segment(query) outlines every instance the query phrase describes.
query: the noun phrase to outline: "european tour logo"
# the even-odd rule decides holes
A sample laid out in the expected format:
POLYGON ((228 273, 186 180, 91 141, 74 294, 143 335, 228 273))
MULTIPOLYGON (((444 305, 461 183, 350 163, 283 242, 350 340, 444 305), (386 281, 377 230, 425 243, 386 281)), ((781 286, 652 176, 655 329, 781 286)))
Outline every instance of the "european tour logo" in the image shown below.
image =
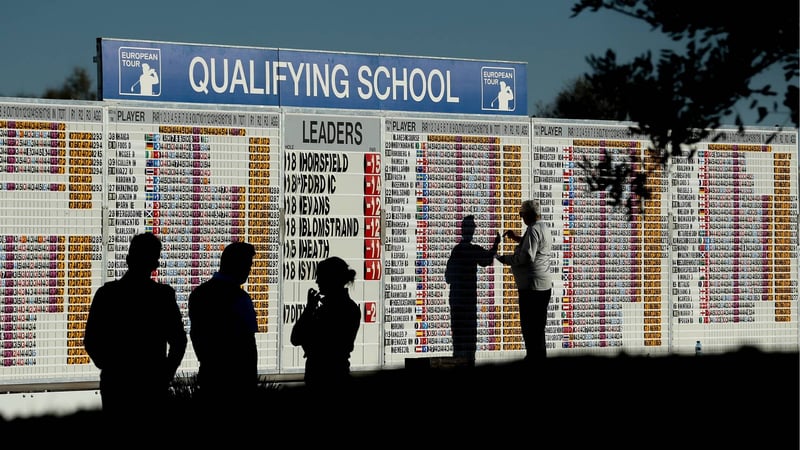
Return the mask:
POLYGON ((119 47, 119 95, 127 96, 156 97, 160 96, 161 90, 161 50, 150 48, 119 47))
POLYGON ((481 67, 481 90, 482 102, 481 109, 487 111, 515 111, 515 69, 511 68, 497 67, 481 67))

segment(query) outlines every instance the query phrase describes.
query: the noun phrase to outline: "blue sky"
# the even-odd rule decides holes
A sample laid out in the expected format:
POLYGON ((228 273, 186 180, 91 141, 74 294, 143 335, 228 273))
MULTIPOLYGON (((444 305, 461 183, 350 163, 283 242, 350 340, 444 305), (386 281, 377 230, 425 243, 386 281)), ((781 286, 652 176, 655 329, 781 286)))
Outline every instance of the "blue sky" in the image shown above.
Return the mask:
MULTIPOLYGON (((96 37, 291 49, 318 50, 524 62, 528 64, 528 112, 533 115, 537 102, 548 103, 572 80, 589 70, 586 56, 603 54, 609 47, 617 53, 619 61, 626 62, 647 50, 655 52, 673 44, 661 34, 652 32, 646 23, 611 12, 585 12, 571 19, 572 0, 473 1, 404 0, 396 3, 371 0, 229 1, 196 0, 184 2, 140 0, 135 2, 84 0, 6 1, 0 15, 0 47, 3 57, 3 68, 0 72, 0 96, 14 96, 20 94, 38 95, 50 87, 59 87, 76 66, 87 68, 93 74, 96 37)), ((771 117, 763 124, 785 123, 788 116, 771 117)), ((741 111, 747 123, 755 122, 755 114, 741 111)), ((781 74, 773 74, 770 82, 783 84, 781 74)))

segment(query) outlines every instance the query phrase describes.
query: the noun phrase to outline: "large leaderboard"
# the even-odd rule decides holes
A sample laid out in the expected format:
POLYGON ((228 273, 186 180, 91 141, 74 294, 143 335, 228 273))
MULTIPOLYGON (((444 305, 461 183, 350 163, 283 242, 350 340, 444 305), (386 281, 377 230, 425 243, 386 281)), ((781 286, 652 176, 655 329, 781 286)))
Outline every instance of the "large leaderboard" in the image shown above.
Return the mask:
MULTIPOLYGON (((248 291, 253 299, 258 323, 259 369, 277 370, 279 258, 280 157, 279 116, 276 112, 224 111, 109 107, 106 114, 106 226, 103 232, 105 243, 106 279, 120 278, 128 268, 125 261, 129 241, 134 234, 150 230, 161 238, 163 246, 157 279, 174 287, 188 332, 191 325, 188 320, 188 296, 192 289, 209 278, 219 267, 219 259, 225 246, 232 241, 247 241, 254 245, 257 252, 248 282, 248 291)), ((184 361, 184 369, 196 368, 196 361, 191 346, 184 361)))
POLYGON ((377 323, 377 309, 383 277, 381 247, 382 184, 381 179, 381 120, 377 117, 337 116, 314 114, 286 114, 284 121, 283 155, 284 171, 282 176, 283 200, 283 276, 284 330, 282 336, 282 367, 288 371, 304 369, 303 348, 291 346, 290 340, 291 328, 305 307, 309 288, 318 288, 315 282, 317 263, 332 256, 343 258, 356 272, 356 282, 349 286, 350 294, 362 307, 362 321, 350 363, 355 367, 381 367, 381 352, 377 323))
POLYGON ((523 225, 518 213, 520 202, 530 195, 530 124, 528 120, 516 122, 502 121, 416 119, 387 117, 385 121, 385 197, 386 209, 384 329, 384 351, 387 364, 402 362, 408 357, 434 355, 452 355, 474 357, 478 353, 500 357, 516 357, 515 353, 505 351, 522 349, 516 303, 516 292, 511 274, 483 252, 489 250, 497 233, 507 229, 521 230, 523 225))
MULTIPOLYGON (((304 355, 288 339, 316 277, 316 263, 330 256, 342 256, 358 274, 350 292, 361 308, 363 318, 352 359, 354 370, 401 366, 407 358, 457 355, 488 361, 516 359, 524 353, 512 274, 486 254, 498 232, 523 229, 517 210, 522 199, 536 198, 553 233, 553 290, 546 339, 551 355, 620 352, 658 354, 690 352, 699 339, 708 353, 750 345, 772 351, 798 348, 797 292, 797 132, 766 130, 724 134, 714 142, 700 143, 694 159, 676 160, 666 172, 657 164, 650 168, 651 197, 632 218, 609 205, 604 193, 590 192, 582 181, 577 161, 635 157, 647 162, 647 143, 623 124, 515 119, 303 112, 243 108, 233 110, 145 105, 45 104, 19 101, 0 104, 0 203, 4 207, 0 320, 2 324, 0 381, 7 383, 94 381, 98 373, 81 346, 86 315, 97 287, 124 274, 128 240, 135 234, 152 230, 165 244, 156 278, 175 287, 188 331, 187 298, 192 289, 215 272, 224 245, 241 239, 255 244, 258 253, 246 288, 254 298, 258 319, 259 370, 265 374, 302 373, 304 355)), ((190 345, 181 369, 190 372, 198 367, 190 345)), ((503 243, 499 252, 513 252, 511 244, 503 243)))
MULTIPOLYGON (((525 108, 525 64, 128 41, 98 40, 103 101, 93 102, 0 99, 0 207, 3 211, 0 264, 0 385, 57 384, 98 380, 98 371, 82 347, 85 324, 94 293, 103 283, 123 276, 130 238, 150 230, 162 239, 161 265, 153 277, 174 287, 188 334, 188 295, 218 269, 222 249, 232 241, 253 243, 258 253, 245 288, 255 301, 260 374, 300 376, 304 367, 303 349, 291 345, 289 337, 315 283, 317 263, 333 255, 343 258, 357 273, 350 292, 363 314, 351 361, 353 371, 402 367, 409 358, 457 356, 484 362, 512 360, 525 356, 513 274, 488 253, 497 235, 507 230, 524 231, 518 208, 524 199, 537 199, 553 236, 552 290, 546 338, 549 356, 689 353, 700 340, 705 352, 726 352, 747 344, 766 351, 797 351, 800 344, 798 313, 798 130, 722 129, 719 136, 697 144, 692 158, 674 159, 662 168, 644 136, 632 134, 629 123, 530 119, 525 108), (609 160, 610 164, 633 159, 647 173, 651 195, 632 216, 609 205, 608 193, 588 191, 579 162, 609 160)), ((180 370, 192 374, 198 365, 190 344, 180 370)), ((498 252, 511 254, 514 245, 505 239, 498 252)))
POLYGON ((724 351, 748 345, 770 348, 796 348, 798 340, 797 297, 797 263, 798 173, 796 132, 752 131, 741 134, 728 130, 711 142, 700 143, 693 158, 675 159, 666 173, 659 164, 642 167, 649 171, 648 185, 652 195, 631 219, 608 206, 604 193, 588 192, 577 163, 585 158, 595 162, 608 157, 614 163, 634 156, 646 165, 651 161, 646 142, 621 124, 538 121, 534 124, 533 178, 535 197, 552 208, 545 219, 553 224, 558 270, 548 326, 549 348, 623 348, 629 352, 635 348, 647 354, 689 352, 697 341, 724 351))
POLYGON ((92 374, 83 345, 83 331, 94 291, 104 279, 103 269, 104 143, 104 110, 96 105, 4 104, 0 105, 0 208, 3 212, 2 239, 0 255, 0 347, 3 353, 0 362, 0 379, 7 383, 31 382, 40 379, 59 379, 84 378, 92 374))

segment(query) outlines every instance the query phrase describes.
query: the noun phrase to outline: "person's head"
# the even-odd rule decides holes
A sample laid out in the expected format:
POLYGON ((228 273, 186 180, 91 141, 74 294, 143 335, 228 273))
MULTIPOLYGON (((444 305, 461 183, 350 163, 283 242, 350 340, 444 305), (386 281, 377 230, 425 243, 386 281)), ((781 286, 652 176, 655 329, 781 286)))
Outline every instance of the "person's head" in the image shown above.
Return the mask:
POLYGON ((245 242, 233 242, 225 247, 221 256, 219 273, 234 278, 239 284, 243 284, 249 276, 252 265, 253 259, 256 253, 253 245, 245 242))
POLYGON ((317 266, 316 277, 316 281, 321 294, 326 294, 343 289, 349 284, 353 282, 356 274, 355 270, 351 269, 345 261, 338 257, 334 256, 321 261, 317 266))
POLYGON ((468 215, 463 218, 461 225, 461 232, 463 239, 470 242, 475 232, 476 226, 475 220, 473 215, 468 215))
POLYGON ((145 274, 149 275, 151 272, 159 267, 159 261, 162 245, 160 239, 151 232, 145 232, 134 236, 131 240, 126 260, 129 271, 139 274, 145 274))
POLYGON ((520 209, 520 215, 526 225, 529 225, 538 221, 541 216, 540 206, 538 202, 534 200, 526 200, 522 202, 520 209))

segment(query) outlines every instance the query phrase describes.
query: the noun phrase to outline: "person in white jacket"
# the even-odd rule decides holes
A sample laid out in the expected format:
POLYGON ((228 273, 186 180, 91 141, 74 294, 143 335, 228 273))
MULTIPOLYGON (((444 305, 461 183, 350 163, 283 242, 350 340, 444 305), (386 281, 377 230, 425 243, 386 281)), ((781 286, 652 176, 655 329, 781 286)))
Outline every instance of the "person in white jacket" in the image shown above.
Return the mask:
POLYGON ((533 200, 525 200, 521 205, 519 213, 527 228, 521 237, 512 230, 506 230, 503 235, 517 243, 513 254, 498 255, 496 258, 500 263, 511 266, 518 292, 520 326, 526 351, 526 361, 546 359, 546 348, 545 331, 547 319, 547 309, 550 301, 553 285, 550 273, 552 242, 550 231, 541 220, 540 204, 533 200))

